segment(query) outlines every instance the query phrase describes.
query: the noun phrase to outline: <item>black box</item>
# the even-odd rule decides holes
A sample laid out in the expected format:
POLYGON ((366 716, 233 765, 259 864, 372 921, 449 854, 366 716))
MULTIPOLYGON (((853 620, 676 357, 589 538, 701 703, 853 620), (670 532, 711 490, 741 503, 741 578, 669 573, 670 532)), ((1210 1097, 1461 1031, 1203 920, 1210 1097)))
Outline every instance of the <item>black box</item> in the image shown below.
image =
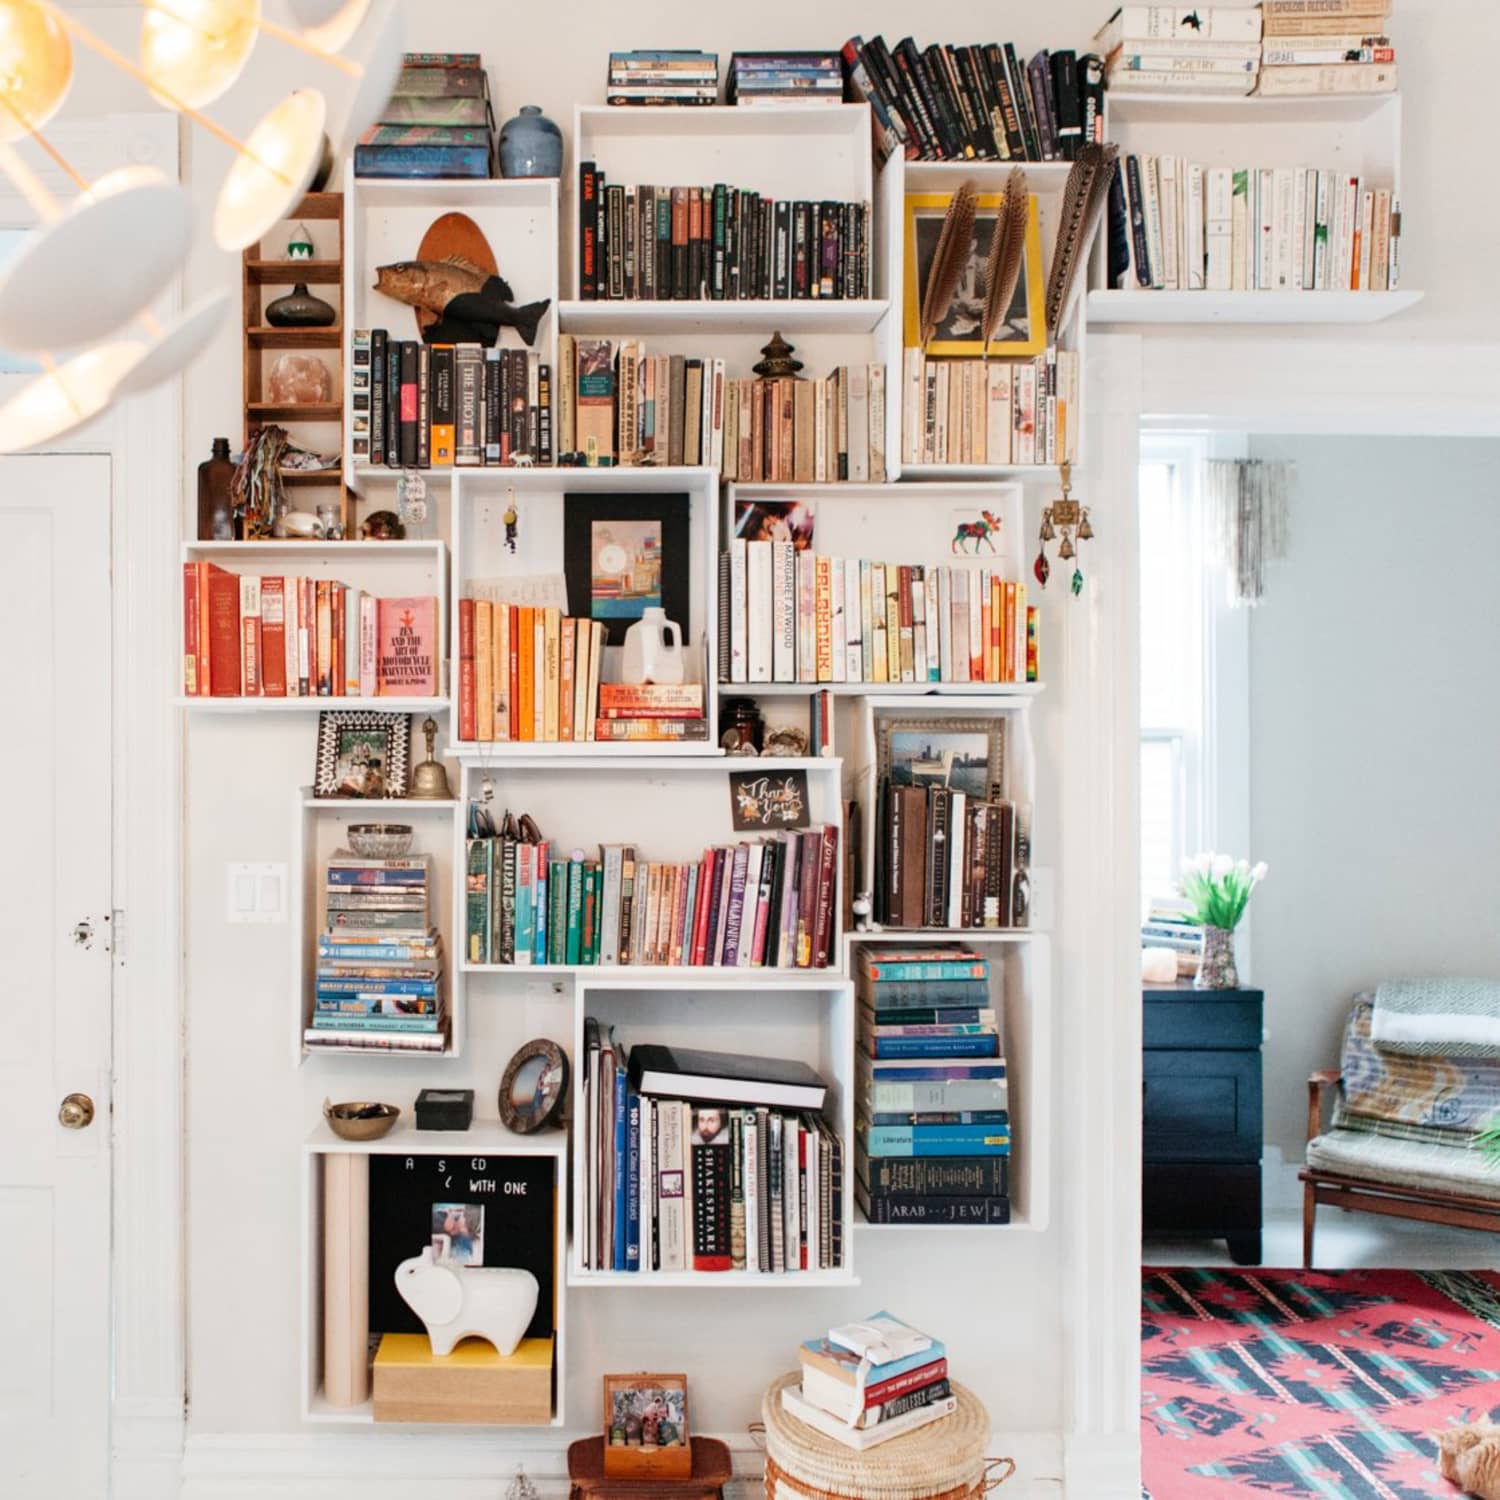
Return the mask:
POLYGON ((470 1089, 421 1089, 415 1104, 416 1128, 423 1130, 463 1131, 470 1128, 473 1112, 474 1090, 470 1089))

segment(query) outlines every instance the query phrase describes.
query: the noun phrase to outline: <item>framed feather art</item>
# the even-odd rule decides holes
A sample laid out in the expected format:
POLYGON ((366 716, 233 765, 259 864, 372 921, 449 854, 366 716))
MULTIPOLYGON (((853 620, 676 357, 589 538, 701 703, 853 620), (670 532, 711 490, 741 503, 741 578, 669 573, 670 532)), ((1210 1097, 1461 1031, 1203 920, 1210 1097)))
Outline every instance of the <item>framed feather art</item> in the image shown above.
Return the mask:
POLYGON ((912 193, 905 196, 904 343, 909 347, 923 347, 929 357, 1029 356, 1044 353, 1046 343, 1040 226, 1036 198, 1028 193, 976 193, 967 182, 954 193, 912 193), (998 260, 1014 283, 1004 310, 991 307, 988 291, 998 260), (983 333, 990 322, 993 326, 987 345, 983 333))

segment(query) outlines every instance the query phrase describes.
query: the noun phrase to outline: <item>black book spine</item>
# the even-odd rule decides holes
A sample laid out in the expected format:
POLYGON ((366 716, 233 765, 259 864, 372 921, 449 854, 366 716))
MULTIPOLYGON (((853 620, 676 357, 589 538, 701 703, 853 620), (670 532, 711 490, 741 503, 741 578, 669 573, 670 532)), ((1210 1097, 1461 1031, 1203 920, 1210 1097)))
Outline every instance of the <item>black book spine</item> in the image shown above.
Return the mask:
POLYGON ((981 154, 987 159, 1003 159, 1007 154, 1003 131, 996 124, 997 110, 991 97, 988 77, 977 47, 965 46, 954 50, 954 60, 970 99, 975 117, 975 128, 977 137, 982 146, 981 154))
POLYGON ((655 194, 656 238, 654 295, 657 299, 669 300, 674 296, 672 236, 672 213, 671 190, 667 188, 658 188, 655 194))
POLYGON ((597 293, 597 253, 596 220, 597 176, 595 164, 591 161, 583 161, 579 165, 578 254, 578 276, 580 297, 587 300, 595 300, 597 293))
POLYGON ((1082 144, 1104 144, 1104 59, 1097 54, 1089 53, 1079 57, 1077 61, 1077 86, 1081 103, 1082 144))
POLYGON ((918 112, 917 104, 905 82, 902 71, 882 35, 877 34, 868 44, 869 58, 902 120, 906 132, 905 151, 907 159, 928 159, 930 152, 925 130, 918 112))
POLYGON ((1008 1192, 1008 1156, 976 1156, 937 1158, 888 1157, 865 1159, 868 1171, 867 1181, 871 1196, 923 1198, 960 1195, 978 1197, 1005 1196, 1008 1192))
POLYGON ((790 295, 791 267, 791 204, 786 200, 776 200, 774 207, 774 262, 772 298, 785 299, 790 295))
POLYGON ((489 388, 486 389, 486 461, 502 465, 510 463, 513 457, 508 416, 512 394, 512 376, 506 350, 498 350, 499 357, 493 361, 486 360, 485 365, 494 392, 492 409, 489 400, 489 388), (492 461, 488 456, 491 442, 495 455, 492 461), (491 410, 493 414, 494 426, 490 427, 491 410))
POLYGON ((987 44, 982 50, 983 61, 995 92, 1009 158, 1013 160, 1025 159, 1026 148, 1003 54, 996 44, 987 44))
POLYGON ((1126 158, 1126 174, 1129 197, 1128 209, 1130 229, 1138 286, 1151 287, 1154 283, 1154 269, 1150 262, 1145 224, 1144 203, 1139 156, 1132 154, 1126 158))
POLYGON ((400 356, 400 381, 401 401, 399 431, 399 444, 400 462, 403 467, 415 467, 417 462, 418 444, 417 438, 418 418, 418 361, 416 340, 402 341, 400 356))
POLYGON ((1011 42, 1004 44, 1003 56, 1011 93, 1014 101, 1024 145, 1024 155, 1027 160, 1035 162, 1043 159, 1031 97, 1028 78, 1011 42))
POLYGON ((1078 69, 1076 52, 1062 48, 1050 54, 1050 85, 1056 117, 1059 148, 1063 157, 1068 160, 1075 160, 1083 142, 1083 109, 1078 86, 1078 69))
POLYGON ((430 468, 430 350, 426 342, 416 344, 417 378, 416 466, 420 468, 430 468))
POLYGON ((607 266, 607 298, 618 301, 624 297, 624 239, 624 187, 617 184, 608 186, 605 191, 607 266))
POLYGON ((913 68, 935 124, 944 158, 950 160, 965 159, 968 155, 960 127, 951 114, 940 73, 934 70, 932 58, 934 47, 929 47, 925 53, 918 53, 913 45, 913 68))
POLYGON ((814 295, 813 276, 810 270, 810 225, 809 204, 804 201, 797 201, 790 206, 790 217, 792 237, 790 291, 793 298, 806 299, 814 295))
POLYGON ((607 218, 605 204, 605 195, 607 190, 606 173, 595 170, 595 197, 594 206, 596 247, 594 261, 595 272, 594 280, 596 300, 607 296, 607 218))
POLYGON ((401 467, 401 340, 389 339, 387 347, 386 370, 386 462, 389 467, 401 467))
POLYGON ((553 464, 552 401, 552 379, 551 366, 543 362, 539 367, 538 392, 538 448, 537 461, 544 466, 553 464))
POLYGON ((1125 289, 1130 261, 1130 217, 1122 171, 1117 170, 1112 176, 1109 191, 1108 209, 1107 254, 1108 286, 1117 289, 1125 289))
POLYGON ((936 115, 936 105, 921 66, 921 58, 912 39, 907 37, 897 43, 894 56, 905 87, 914 104, 927 148, 926 157, 933 160, 947 160, 948 150, 941 133, 936 115))
POLYGON ((1062 159, 1058 141, 1055 102, 1052 96, 1050 56, 1045 49, 1034 55, 1027 67, 1033 104, 1038 126, 1040 143, 1044 159, 1049 161, 1062 159))
POLYGON ((870 1223, 943 1223, 1004 1225, 1010 1223, 1010 1203, 1008 1197, 1000 1195, 931 1196, 882 1194, 871 1190, 862 1204, 870 1223))
POLYGON ((925 922, 930 927, 946 927, 948 904, 947 895, 949 863, 947 852, 951 835, 951 793, 945 788, 934 788, 929 792, 930 812, 930 846, 927 864, 928 885, 925 922))
POLYGON ((969 82, 961 65, 958 50, 950 45, 936 49, 935 65, 940 66, 947 85, 952 105, 957 112, 958 121, 964 133, 966 144, 976 158, 982 159, 992 154, 985 136, 981 135, 980 126, 981 112, 976 98, 970 91, 969 82))
POLYGON ((509 412, 510 447, 512 462, 518 457, 530 453, 529 409, 530 401, 529 356, 523 348, 501 351, 511 371, 511 396, 509 412))
POLYGON ((387 461, 386 439, 388 354, 387 348, 388 336, 386 329, 375 328, 370 333, 370 414, 369 421, 370 461, 372 465, 383 464, 387 461))
POLYGON ((731 636, 730 552, 722 551, 718 558, 718 580, 717 613, 718 630, 717 663, 718 679, 721 683, 730 681, 731 636))
POLYGON ((740 296, 740 227, 739 208, 740 194, 737 189, 727 187, 725 201, 725 280, 724 295, 727 300, 738 300, 740 296))
POLYGON ((710 283, 710 295, 715 300, 724 300, 726 296, 727 270, 727 189, 723 183, 713 185, 711 208, 712 234, 712 265, 710 283))

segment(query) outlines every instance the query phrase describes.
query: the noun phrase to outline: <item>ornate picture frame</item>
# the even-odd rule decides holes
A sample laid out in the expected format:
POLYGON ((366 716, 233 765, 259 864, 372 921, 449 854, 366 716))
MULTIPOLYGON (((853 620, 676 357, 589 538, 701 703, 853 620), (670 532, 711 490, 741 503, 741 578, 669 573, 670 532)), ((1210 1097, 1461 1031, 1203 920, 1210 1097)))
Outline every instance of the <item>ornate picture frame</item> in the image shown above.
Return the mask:
POLYGON ((635 1374, 607 1374, 603 1377, 604 1469, 606 1476, 642 1479, 687 1478, 691 1473, 691 1451, 688 1415, 686 1374, 639 1373, 635 1374))
POLYGON ((628 628, 649 606, 659 606, 679 625, 684 642, 690 639, 689 621, 691 560, 690 497, 684 492, 568 492, 563 495, 564 557, 569 615, 603 622, 607 645, 621 646, 628 628))
POLYGON ((410 768, 410 716, 405 712, 325 711, 319 714, 317 755, 312 789, 316 798, 403 799, 408 795, 410 768))
POLYGON ((879 718, 877 729, 877 778, 899 784, 943 784, 987 800, 998 800, 1005 795, 1005 720, 1003 716, 967 717, 956 715, 910 716, 895 714, 879 718))

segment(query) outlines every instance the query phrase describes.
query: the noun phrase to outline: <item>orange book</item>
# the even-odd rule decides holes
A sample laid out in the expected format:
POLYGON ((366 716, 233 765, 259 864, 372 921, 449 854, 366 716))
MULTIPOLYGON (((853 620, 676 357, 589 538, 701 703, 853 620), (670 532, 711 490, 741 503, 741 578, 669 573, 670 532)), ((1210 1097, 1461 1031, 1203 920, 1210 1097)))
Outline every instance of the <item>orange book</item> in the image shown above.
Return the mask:
POLYGON ((979 657, 980 671, 974 675, 980 680, 987 681, 991 680, 990 664, 992 648, 993 613, 992 600, 993 592, 992 583, 987 574, 981 573, 975 576, 981 590, 980 613, 981 617, 980 634, 981 649, 979 657))
POLYGON ((240 593, 240 627, 242 634, 242 693, 246 696, 261 696, 260 581, 258 577, 243 574, 239 579, 240 593))
POLYGON ((561 613, 558 607, 548 607, 542 614, 542 660, 544 664, 544 693, 542 705, 542 721, 537 738, 553 743, 559 739, 559 701, 561 662, 561 613))
POLYGON ((546 622, 549 610, 538 606, 533 613, 533 674, 532 737, 533 741, 542 741, 545 735, 547 648, 546 622))
POLYGON ((557 723, 557 738, 561 741, 573 741, 573 735, 575 683, 575 653, 576 637, 575 620, 566 617, 561 620, 559 647, 560 654, 557 723))
POLYGON ((495 735, 494 712, 494 667, 492 618, 494 607, 490 600, 472 600, 474 640, 473 647, 473 668, 475 703, 474 738, 481 743, 493 741, 495 735))
POLYGON ((454 463, 456 431, 454 419, 456 408, 454 349, 452 344, 433 344, 429 355, 432 384, 431 397, 430 458, 432 467, 451 467, 454 463))
POLYGON ((592 623, 580 617, 572 622, 576 639, 574 654, 574 685, 571 724, 573 741, 584 741, 591 737, 589 731, 594 715, 590 694, 592 623))
POLYGON ((517 622, 519 639, 519 690, 517 712, 517 739, 532 742, 535 738, 534 712, 535 702, 534 661, 535 655, 535 617, 537 612, 532 606, 519 606, 517 622))
POLYGON ((511 665, 511 648, 512 622, 515 612, 514 606, 495 603, 492 614, 492 691, 495 740, 507 741, 513 738, 511 726, 513 695, 511 665))
POLYGON ((331 588, 331 691, 334 696, 345 696, 345 678, 346 604, 347 586, 334 581, 331 588))
POLYGON ((1004 663, 1005 657, 1003 637, 1005 585, 997 574, 991 581, 992 627, 990 646, 990 681, 999 682, 1004 680, 1004 663))
POLYGON ((471 743, 476 739, 477 721, 475 638, 476 600, 465 598, 458 602, 459 668, 459 727, 458 738, 461 743, 471 743))
POLYGON ((1015 660, 1016 617, 1016 585, 1013 580, 1005 584, 1004 630, 1002 635, 1003 661, 1001 680, 1007 682, 1016 681, 1015 660))
POLYGON ((509 685, 507 708, 508 739, 513 741, 520 738, 519 727, 519 607, 512 605, 506 608, 506 630, 509 685))
POLYGON ((261 631, 261 678, 263 695, 270 697, 287 697, 285 583, 281 576, 262 577, 260 589, 261 631))
POLYGON ((605 627, 602 621, 593 621, 589 623, 590 633, 590 644, 589 659, 590 665, 587 695, 588 708, 586 738, 593 741, 597 735, 597 721, 596 710, 599 698, 602 669, 602 659, 605 642, 605 627))
POLYGON ((185 696, 196 696, 200 693, 199 682, 199 578, 203 563, 184 563, 183 588, 183 692, 185 696))

